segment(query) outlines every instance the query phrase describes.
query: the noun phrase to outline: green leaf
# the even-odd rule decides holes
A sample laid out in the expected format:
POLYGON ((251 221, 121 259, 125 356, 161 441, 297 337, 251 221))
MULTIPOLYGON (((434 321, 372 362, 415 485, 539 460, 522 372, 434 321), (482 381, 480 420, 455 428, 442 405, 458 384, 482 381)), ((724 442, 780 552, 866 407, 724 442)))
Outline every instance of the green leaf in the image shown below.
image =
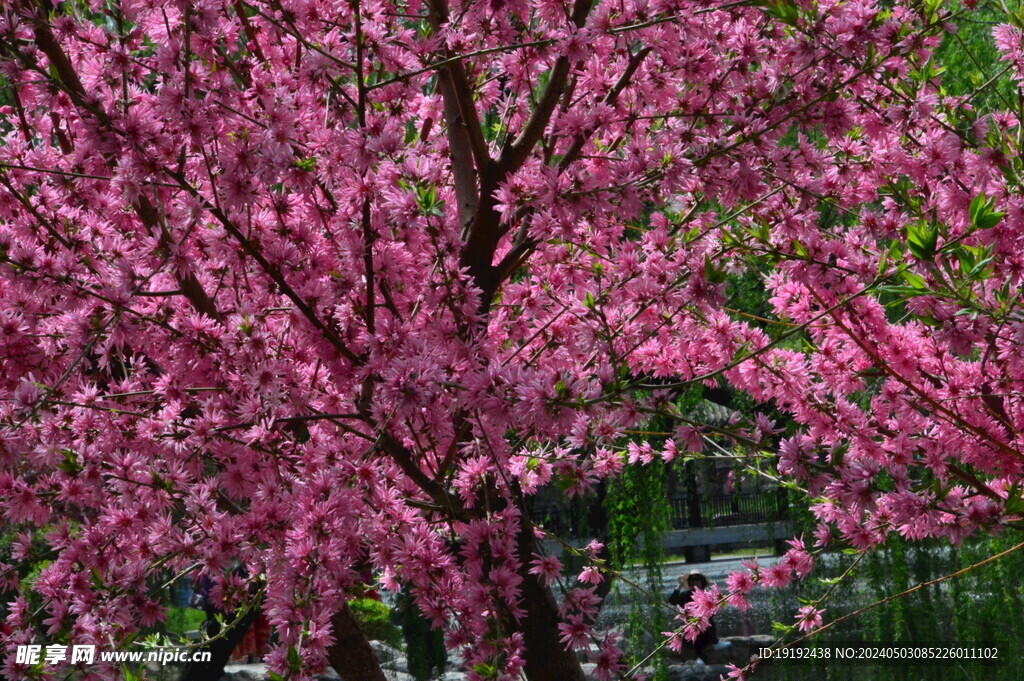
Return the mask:
POLYGON ((936 226, 924 221, 918 221, 908 226, 907 241, 908 247, 912 254, 922 260, 932 260, 935 254, 938 240, 938 230, 936 226))
POLYGON ((783 0, 761 0, 755 4, 764 8, 767 15, 791 26, 796 26, 799 19, 799 9, 794 2, 783 0))
POLYGON ((287 657, 288 666, 290 671, 297 672, 301 669, 301 657, 299 651, 293 646, 289 646, 287 657))
POLYGON ((705 276, 708 281, 715 284, 724 283, 727 277, 727 274, 724 268, 716 267, 709 256, 705 256, 705 276))
POLYGON ((1007 13, 1007 17, 1011 24, 1017 28, 1024 29, 1024 10, 1019 9, 1015 10, 1011 10, 1007 13))
POLYGON ((75 452, 69 449, 62 449, 61 451, 65 460, 58 464, 57 468, 70 475, 76 475, 82 470, 82 466, 78 462, 75 452))
POLYGON ((436 187, 432 185, 421 185, 416 188, 417 200, 417 204, 424 214, 439 217, 443 215, 442 207, 444 203, 438 200, 436 187))
POLYGON ((495 666, 493 665, 481 663, 473 666, 473 671, 483 678, 496 678, 498 674, 495 666))
POLYGON ((831 458, 832 466, 838 469, 842 469, 844 457, 850 447, 849 443, 843 443, 836 447, 832 454, 831 458))
POLYGON ((900 273, 904 281, 911 287, 919 291, 925 292, 929 291, 926 281, 923 277, 907 269, 902 269, 900 273))
MULTIPOLYGON (((903 297, 914 297, 924 295, 929 291, 925 291, 909 286, 890 286, 879 289, 884 292, 903 297)), ((897 299, 885 303, 885 307, 892 307, 906 302, 901 299, 897 299)))
POLYGON ((298 169, 307 172, 312 172, 315 168, 317 160, 316 155, 311 157, 296 159, 292 164, 298 169))
POLYGON ((990 278, 993 274, 987 269, 994 259, 991 246, 985 247, 960 246, 955 251, 960 267, 960 274, 970 281, 975 281, 990 278))
POLYGON ((1015 483, 1008 491, 1008 496, 1004 507, 1006 512, 1012 514, 1017 514, 1024 513, 1024 497, 1023 499, 1018 485, 1015 483))
POLYGON ((976 229, 988 229, 997 225, 1005 214, 994 210, 994 200, 983 195, 979 195, 972 199, 969 210, 971 225, 976 229))
POLYGON ((556 394, 559 398, 566 396, 567 386, 565 379, 559 379, 554 386, 556 394))
POLYGON ((783 624, 779 622, 772 622, 772 630, 781 634, 786 634, 793 630, 794 626, 783 624))

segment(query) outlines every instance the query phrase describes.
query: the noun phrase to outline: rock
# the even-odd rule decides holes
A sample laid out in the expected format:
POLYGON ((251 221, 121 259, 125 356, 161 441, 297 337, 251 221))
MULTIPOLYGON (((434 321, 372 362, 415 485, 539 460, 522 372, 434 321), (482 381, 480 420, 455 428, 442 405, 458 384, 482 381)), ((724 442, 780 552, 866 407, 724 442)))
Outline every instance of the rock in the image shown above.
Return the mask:
POLYGON ((704 680, 707 681, 718 681, 727 677, 730 671, 729 667, 726 665, 710 665, 706 668, 704 680))
MULTIPOLYGON (((221 677, 220 681, 267 681, 267 666, 262 663, 256 663, 254 664, 234 664, 225 666, 225 674, 221 677)), ((340 677, 334 669, 328 666, 323 674, 317 677, 318 681, 341 681, 340 677)), ((411 678, 409 679, 395 679, 395 681, 413 681, 411 678)))
POLYGON ((444 675, 440 677, 440 681, 465 681, 466 676, 465 672, 453 671, 446 671, 444 675))
POLYGON ((600 654, 600 648, 591 642, 586 649, 577 649, 575 652, 577 659, 583 662, 588 662, 596 659, 600 654))
POLYGON ((267 674, 267 665, 260 663, 253 664, 230 664, 225 666, 225 672, 220 681, 265 681, 267 674))
POLYGON ((409 673, 407 658, 399 652, 396 656, 387 661, 381 660, 381 667, 385 669, 407 673, 409 673))
POLYGON ((708 651, 707 662, 722 664, 729 663, 743 666, 748 662, 752 654, 756 653, 761 647, 768 647, 775 641, 774 637, 770 635, 752 635, 748 636, 737 636, 723 637, 721 641, 731 643, 730 649, 722 650, 708 651))
POLYGON ((401 652, 383 641, 371 640, 369 643, 375 654, 378 660, 382 665, 392 661, 401 656, 401 652))
POLYGON ((385 678, 389 681, 415 681, 414 677, 405 672, 394 670, 389 670, 385 669, 384 672, 385 678))
POLYGON ((667 669, 668 673, 668 677, 670 681, 718 681, 730 671, 725 665, 709 664, 702 665, 694 661, 690 661, 682 664, 669 665, 667 669))
POLYGON ((722 639, 714 646, 709 646, 705 648, 702 654, 704 661, 709 664, 723 664, 738 662, 738 656, 743 654, 749 648, 742 645, 737 645, 730 641, 722 639))
POLYGON ((675 664, 667 666, 668 677, 669 681, 688 681, 691 679, 690 668, 688 665, 675 664))
POLYGON ((585 676, 589 679, 593 679, 593 673, 597 666, 595 663, 590 663, 586 662, 581 664, 581 667, 585 676))

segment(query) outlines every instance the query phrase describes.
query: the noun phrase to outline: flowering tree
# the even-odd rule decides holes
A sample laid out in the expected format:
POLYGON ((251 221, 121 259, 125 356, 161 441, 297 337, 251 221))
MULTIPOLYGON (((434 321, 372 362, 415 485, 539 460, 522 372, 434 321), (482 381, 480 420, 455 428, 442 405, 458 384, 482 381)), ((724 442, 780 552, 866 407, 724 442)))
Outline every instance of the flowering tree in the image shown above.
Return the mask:
MULTIPOLYGON (((387 590, 410 584, 419 606, 480 678, 583 679, 573 649, 588 644, 601 573, 592 567, 566 581, 526 515, 528 497, 552 481, 573 496, 629 465, 698 454, 724 440, 775 450, 775 425, 763 416, 725 429, 701 424, 673 405, 681 389, 727 387, 790 415, 799 432, 781 441, 776 472, 814 496, 821 545, 836 539, 866 550, 892 533, 953 539, 1014 520, 1021 509, 1022 243, 1020 128, 1016 114, 982 115, 940 89, 931 52, 958 10, 945 3, 804 2, 577 1, 167 0, 5 0, 0 11, 0 69, 6 82, 0 153, 0 409, 3 518, 15 529, 45 528, 49 562, 25 593, 17 590, 23 563, 0 566, 11 601, 11 645, 37 632, 74 643, 121 644, 162 617, 158 589, 170 578, 206 574, 223 611, 263 607, 281 641, 268 660, 275 673, 301 680, 330 662, 347 680, 383 678, 346 605, 372 570, 387 590), (728 277, 745 272, 764 278, 774 320, 756 318, 727 305, 728 277), (625 443, 652 413, 679 423, 668 441, 625 443)), ((711 589, 688 606, 686 632, 694 633, 725 599, 739 606, 753 584, 779 585, 810 570, 810 548, 796 541, 780 567, 731 577, 727 594, 711 589)), ((1022 78, 1021 30, 1007 24, 996 31, 1010 73, 1022 78)), ((605 678, 624 671, 614 637, 608 637, 595 672, 605 678)), ((2 673, 16 679, 36 673, 8 657, 2 673)), ((24 536, 14 561, 37 560, 24 536)), ((821 619, 813 607, 801 616, 808 627, 821 619)))

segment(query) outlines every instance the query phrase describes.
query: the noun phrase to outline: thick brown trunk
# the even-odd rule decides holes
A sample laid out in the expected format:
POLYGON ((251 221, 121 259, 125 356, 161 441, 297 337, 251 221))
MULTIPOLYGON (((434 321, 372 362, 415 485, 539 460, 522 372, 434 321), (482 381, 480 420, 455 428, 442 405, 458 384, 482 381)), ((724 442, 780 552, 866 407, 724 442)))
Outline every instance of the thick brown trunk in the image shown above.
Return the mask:
POLYGON ((328 658, 331 665, 343 681, 387 681, 373 650, 354 617, 350 608, 345 603, 332 619, 332 624, 335 642, 328 651, 328 658))
POLYGON ((526 650, 524 671, 529 681, 585 681, 583 670, 574 652, 567 651, 559 639, 558 622, 558 606, 549 588, 539 582, 537 576, 528 573, 531 557, 540 551, 530 523, 524 522, 517 538, 519 556, 523 564, 520 570, 522 582, 524 616, 515 627, 523 634, 526 650))

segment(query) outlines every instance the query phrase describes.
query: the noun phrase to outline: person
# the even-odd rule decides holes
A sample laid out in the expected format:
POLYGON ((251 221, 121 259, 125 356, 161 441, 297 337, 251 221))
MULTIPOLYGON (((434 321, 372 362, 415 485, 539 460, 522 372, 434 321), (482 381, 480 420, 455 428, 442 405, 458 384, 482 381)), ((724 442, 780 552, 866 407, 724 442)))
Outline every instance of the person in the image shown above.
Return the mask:
MULTIPOLYGON (((687 575, 679 575, 676 588, 670 595, 668 600, 670 604, 682 608, 693 599, 693 592, 695 588, 707 589, 709 585, 708 578, 697 570, 693 570, 687 575)), ((712 617, 709 622, 709 626, 697 636, 693 643, 698 663, 702 664, 708 647, 713 646, 717 648, 719 643, 714 618, 712 617)))

